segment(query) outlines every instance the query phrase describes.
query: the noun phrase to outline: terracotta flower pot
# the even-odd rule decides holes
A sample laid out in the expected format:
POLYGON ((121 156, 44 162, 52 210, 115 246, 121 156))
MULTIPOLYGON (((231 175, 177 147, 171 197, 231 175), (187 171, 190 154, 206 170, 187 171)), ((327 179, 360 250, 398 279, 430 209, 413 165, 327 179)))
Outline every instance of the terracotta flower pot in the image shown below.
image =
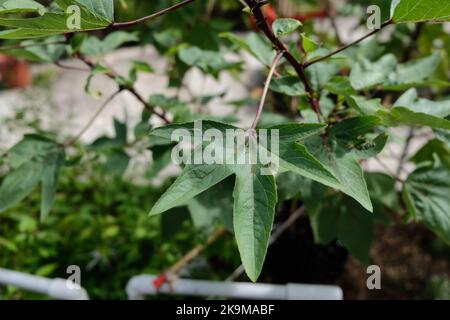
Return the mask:
MULTIPOLYGON (((286 2, 282 2, 279 9, 282 12, 286 12, 282 16, 291 18, 296 19, 303 22, 310 20, 319 19, 328 17, 328 13, 327 10, 320 10, 312 12, 304 13, 297 13, 296 6, 286 2)), ((273 22, 279 18, 277 11, 272 5, 267 5, 262 8, 262 10, 266 18, 267 23, 271 26, 273 22)), ((249 18, 252 26, 254 30, 258 30, 256 23, 253 18, 249 18)))
POLYGON ((27 62, 11 57, 0 54, 0 81, 3 86, 9 88, 22 88, 26 87, 31 84, 32 77, 27 62))

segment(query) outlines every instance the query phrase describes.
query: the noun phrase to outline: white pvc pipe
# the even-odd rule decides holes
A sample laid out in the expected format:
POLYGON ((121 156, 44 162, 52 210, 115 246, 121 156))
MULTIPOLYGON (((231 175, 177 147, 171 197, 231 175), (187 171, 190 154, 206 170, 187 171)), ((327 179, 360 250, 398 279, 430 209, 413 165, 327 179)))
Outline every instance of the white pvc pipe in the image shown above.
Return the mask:
POLYGON ((50 279, 42 277, 23 273, 0 268, 0 284, 13 286, 30 291, 47 295, 53 298, 61 300, 88 300, 89 298, 86 290, 65 279, 58 278, 54 279, 50 279))
POLYGON ((128 283, 126 289, 129 300, 142 300, 147 295, 155 295, 159 293, 174 294, 193 296, 212 296, 239 299, 255 299, 290 300, 343 300, 343 293, 340 287, 335 286, 319 285, 295 284, 280 285, 268 284, 259 284, 239 282, 224 282, 195 280, 179 279, 173 282, 170 288, 166 283, 158 291, 153 284, 157 276, 149 275, 139 275, 132 278, 128 283))

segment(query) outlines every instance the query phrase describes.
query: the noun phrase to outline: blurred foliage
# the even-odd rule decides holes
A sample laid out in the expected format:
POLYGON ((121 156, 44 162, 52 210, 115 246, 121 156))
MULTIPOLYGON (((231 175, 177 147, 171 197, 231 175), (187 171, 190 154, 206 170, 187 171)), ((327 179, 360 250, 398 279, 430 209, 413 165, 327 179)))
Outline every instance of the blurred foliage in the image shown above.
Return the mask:
MULTIPOLYGON (((70 265, 79 265, 82 271, 82 285, 93 299, 126 299, 125 288, 127 282, 132 276, 143 273, 158 274, 173 264, 195 245, 204 241, 204 237, 193 229, 189 219, 178 220, 176 213, 169 213, 163 218, 148 218, 148 212, 160 192, 156 188, 138 186, 114 177, 103 175, 86 165, 65 169, 60 179, 60 184, 51 216, 42 223, 39 222, 39 192, 32 193, 21 205, 0 214, 0 265, 5 268, 52 278, 56 277, 67 278, 66 268, 70 265), (175 215, 175 219, 168 224, 164 219, 175 215)), ((225 266, 231 266, 238 264, 237 250, 230 238, 225 238, 207 251, 208 257, 217 261, 213 269, 204 259, 202 264, 196 263, 195 268, 187 268, 184 274, 193 277, 217 278, 226 274, 225 266)), ((6 299, 45 298, 10 287, 0 287, 0 297, 6 299)))
MULTIPOLYGON (((296 59, 304 64, 307 81, 293 71, 292 66, 281 62, 277 70, 280 75, 270 84, 273 91, 259 125, 268 127, 294 121, 282 138, 286 172, 276 180, 270 175, 258 194, 247 182, 253 179, 241 172, 216 173, 215 183, 236 174, 235 205, 231 208, 234 178, 229 178, 205 192, 201 178, 205 168, 189 167, 194 173, 181 176, 183 186, 162 198, 159 213, 169 210, 159 218, 148 218, 148 212, 172 181, 165 181, 160 188, 147 184, 171 163, 170 154, 174 142, 157 139, 156 131, 172 130, 164 127, 153 130, 148 110, 143 112, 139 123, 135 127, 114 119, 115 137, 102 136, 88 146, 77 141, 66 145, 59 133, 60 128, 43 129, 42 112, 35 91, 28 92, 31 105, 18 109, 5 127, 12 131, 15 125, 53 139, 53 148, 64 147, 69 155, 61 172, 58 190, 51 188, 55 197, 51 215, 38 214, 41 198, 46 198, 47 181, 56 176, 48 166, 62 167, 49 159, 28 135, 1 159, 3 177, 0 196, 0 226, 0 265, 13 269, 53 277, 64 277, 67 265, 79 264, 83 271, 83 285, 94 298, 123 298, 125 282, 133 275, 144 272, 158 273, 172 264, 219 225, 233 229, 230 217, 233 210, 244 264, 250 265, 250 278, 255 281, 262 268, 275 212, 283 210, 289 201, 306 206, 316 242, 326 244, 338 241, 364 264, 369 264, 375 224, 398 220, 421 222, 450 244, 449 193, 449 66, 450 38, 442 25, 421 23, 417 6, 409 7, 410 0, 404 0, 398 14, 400 21, 381 37, 377 36, 321 61, 340 42, 329 29, 316 32, 315 15, 305 19, 304 13, 312 13, 328 20, 330 16, 324 1, 292 1, 296 6, 291 17, 303 22, 277 18, 274 10, 268 21, 296 59), (434 136, 414 157, 404 160, 418 167, 404 180, 384 174, 363 174, 362 165, 380 153, 387 143, 400 140, 391 126, 428 126, 434 136), (125 179, 134 156, 152 153, 153 163, 141 174, 146 186, 138 186, 125 179), (310 100, 316 96, 322 108, 323 119, 311 110, 310 100), (310 132, 293 141, 289 131, 303 130, 304 123, 310 132), (46 173, 34 172, 32 165, 46 173), (317 125, 318 120, 328 125, 317 125), (255 199, 265 194, 265 199, 255 199)), ((255 105, 255 96, 236 101, 225 92, 196 96, 185 83, 187 73, 193 69, 216 80, 225 72, 243 83, 245 66, 241 52, 245 51, 266 67, 271 65, 276 54, 273 44, 255 31, 242 36, 235 31, 257 30, 255 22, 236 0, 198 1, 164 16, 126 30, 111 32, 112 16, 96 7, 85 8, 91 23, 97 23, 94 31, 84 24, 83 32, 64 38, 65 25, 43 40, 29 38, 42 35, 42 23, 50 20, 44 15, 40 23, 22 31, 19 24, 29 21, 29 10, 25 8, 18 21, 0 20, 9 30, 2 31, 0 37, 22 40, 22 48, 2 49, 8 54, 34 62, 57 63, 64 58, 90 56, 85 93, 98 97, 102 94, 90 88, 93 77, 104 75, 114 80, 118 89, 132 92, 140 74, 161 72, 149 61, 130 61, 128 75, 118 75, 102 58, 122 46, 152 44, 167 63, 163 72, 168 78, 168 89, 186 90, 191 99, 159 94, 139 98, 147 108, 171 115, 174 123, 189 123, 195 120, 208 120, 211 127, 236 123, 239 107, 255 105), (206 107, 214 98, 233 108, 229 115, 218 117, 208 114, 206 107), (60 41, 56 44, 43 44, 45 40, 60 41)), ((222 268, 240 264, 234 241, 220 241, 210 252, 204 268, 187 269, 193 277, 200 269, 205 277, 223 279, 222 268)), ((179 1, 124 1, 116 1, 115 21, 128 21, 168 7, 179 1)), ((358 18, 354 30, 365 26, 367 6, 374 4, 381 6, 382 20, 388 20, 391 0, 370 1, 348 1, 336 10, 339 15, 358 18)), ((431 296, 440 298, 447 287, 444 280, 430 283, 431 296)), ((25 293, 9 288, 2 295, 14 298, 29 297, 25 293)), ((36 78, 42 87, 49 83, 46 75, 36 78)), ((64 19, 64 12, 59 12, 58 19, 64 19)), ((6 45, 20 43, 7 40, 6 45)), ((53 199, 46 199, 48 208, 53 199)))

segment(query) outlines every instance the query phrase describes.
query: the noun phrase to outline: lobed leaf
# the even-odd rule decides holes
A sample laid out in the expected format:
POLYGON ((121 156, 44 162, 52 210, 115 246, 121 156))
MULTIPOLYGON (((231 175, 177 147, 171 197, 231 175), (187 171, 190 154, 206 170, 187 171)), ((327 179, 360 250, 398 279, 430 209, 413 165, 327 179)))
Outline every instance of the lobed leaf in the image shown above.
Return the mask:
POLYGON ((420 167, 409 176, 403 188, 403 198, 409 210, 410 216, 415 220, 424 222, 429 228, 447 243, 450 244, 450 202, 449 198, 450 190, 450 171, 442 166, 433 164, 420 167))
POLYGON ((434 0, 394 0, 392 3, 391 13, 394 23, 423 22, 446 22, 450 21, 450 3, 446 1, 434 0))
POLYGON ((242 261, 247 274, 252 281, 256 281, 262 269, 268 247, 273 224, 277 195, 275 180, 273 176, 261 175, 258 167, 246 165, 239 168, 236 173, 236 185, 233 193, 234 201, 234 227, 235 235, 242 261))

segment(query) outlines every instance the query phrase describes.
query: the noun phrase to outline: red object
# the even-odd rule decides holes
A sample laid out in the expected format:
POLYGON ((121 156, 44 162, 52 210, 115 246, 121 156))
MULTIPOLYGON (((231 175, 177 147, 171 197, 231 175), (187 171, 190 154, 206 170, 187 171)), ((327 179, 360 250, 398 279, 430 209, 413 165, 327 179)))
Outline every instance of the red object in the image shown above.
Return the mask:
POLYGON ((321 10, 323 11, 312 12, 304 14, 299 14, 294 16, 293 18, 299 20, 303 22, 305 21, 323 18, 325 18, 329 16, 328 12, 325 10, 321 10))
POLYGON ((158 278, 154 280, 153 284, 158 291, 167 281, 167 278, 165 274, 161 274, 158 278))
POLYGON ((28 66, 27 62, 8 56, 4 55, 0 55, 0 82, 5 86, 9 88, 22 88, 26 87, 30 85, 32 80, 32 76, 28 66))
POLYGON ((262 10, 266 17, 269 24, 270 26, 277 18, 278 20, 278 15, 276 12, 276 11, 272 5, 268 5, 264 7, 263 6, 262 10))
MULTIPOLYGON (((328 12, 325 10, 321 10, 319 11, 302 14, 297 14, 289 18, 291 18, 296 19, 302 22, 306 22, 305 21, 317 19, 324 18, 328 17, 328 12)), ((262 6, 262 11, 266 17, 267 23, 271 26, 275 20, 279 18, 277 13, 275 9, 272 5, 267 5, 263 7, 262 6)), ((252 26, 255 30, 257 30, 257 26, 253 18, 250 18, 250 22, 252 26)))

